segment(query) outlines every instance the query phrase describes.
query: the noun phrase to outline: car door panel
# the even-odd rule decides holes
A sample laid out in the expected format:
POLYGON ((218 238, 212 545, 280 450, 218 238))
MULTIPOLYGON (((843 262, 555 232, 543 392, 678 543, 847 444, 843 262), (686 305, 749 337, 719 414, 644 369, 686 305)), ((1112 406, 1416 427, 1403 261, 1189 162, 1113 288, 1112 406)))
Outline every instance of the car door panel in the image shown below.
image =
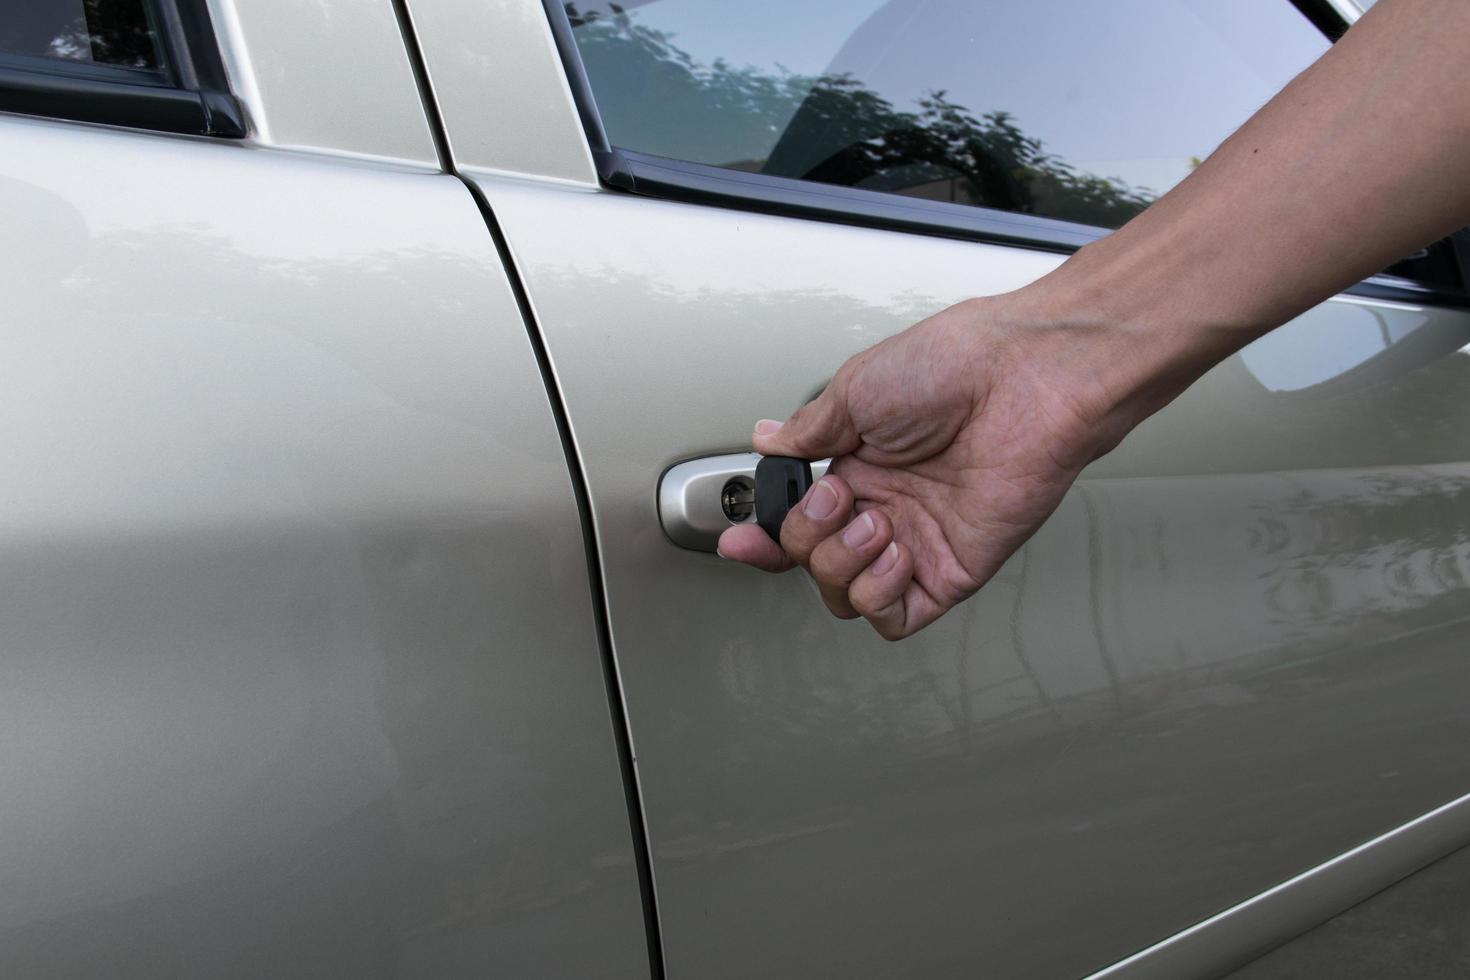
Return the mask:
POLYGON ((1065 976, 1096 970, 1465 793, 1470 772, 1459 750, 1470 730, 1456 693, 1469 678, 1461 637, 1470 606, 1470 548, 1457 530, 1470 517, 1463 398, 1470 359, 1464 314, 1380 304, 1374 316, 1419 318, 1442 333, 1432 360, 1343 358, 1324 322, 1349 330, 1363 302, 1336 299, 1282 330, 1268 385, 1249 356, 1231 358, 1087 472, 1053 518, 977 597, 916 638, 890 646, 861 624, 832 620, 802 575, 768 576, 672 544, 660 531, 655 488, 671 463, 745 448, 754 419, 786 414, 815 392, 844 357, 959 298, 1017 288, 1061 261, 1052 255, 477 174, 475 178, 505 231, 547 345, 589 485, 648 827, 667 962, 672 976, 1065 976))
POLYGON ((453 176, 9 116, 0 118, 0 450, 5 472, 0 524, 0 781, 7 801, 0 825, 0 973, 10 976, 647 976, 641 905, 575 500, 541 374, 499 259, 470 193, 453 176))

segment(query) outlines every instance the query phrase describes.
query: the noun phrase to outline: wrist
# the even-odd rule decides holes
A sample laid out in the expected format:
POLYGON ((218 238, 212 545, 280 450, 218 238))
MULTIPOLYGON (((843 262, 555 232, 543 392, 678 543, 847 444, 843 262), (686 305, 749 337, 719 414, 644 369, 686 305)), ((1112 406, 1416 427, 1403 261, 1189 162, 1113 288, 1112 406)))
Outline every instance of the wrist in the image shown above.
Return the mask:
POLYGON ((1129 242, 1106 239, 1079 252, 1052 273, 1006 297, 1011 316, 1034 332, 1052 337, 1042 346, 1052 346, 1079 400, 1103 430, 1117 433, 1112 445, 1134 426, 1169 403, 1210 368, 1270 328, 1246 303, 1237 303, 1219 286, 1191 281, 1195 258, 1135 237, 1129 242))
POLYGON ((1064 265, 1052 274, 1016 292, 988 300, 971 322, 1005 326, 1000 371, 1023 386, 1057 424, 1059 441, 1078 468, 1112 450, 1137 425, 1170 402, 1234 348, 1220 341, 1220 332, 1200 327, 1184 316, 1143 300, 1137 285, 1106 274, 1064 265))

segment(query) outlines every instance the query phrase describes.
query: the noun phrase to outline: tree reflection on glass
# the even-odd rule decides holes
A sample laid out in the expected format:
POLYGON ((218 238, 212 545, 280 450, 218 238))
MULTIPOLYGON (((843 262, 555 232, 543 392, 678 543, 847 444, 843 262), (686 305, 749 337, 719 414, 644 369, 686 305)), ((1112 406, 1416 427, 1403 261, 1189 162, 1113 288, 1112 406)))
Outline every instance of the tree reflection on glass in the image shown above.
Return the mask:
POLYGON ((0 53, 150 70, 160 68, 156 38, 141 0, 35 0, 23 15, 0 25, 0 53))
POLYGON ((1001 109, 978 113, 951 100, 943 89, 919 93, 912 109, 902 109, 849 73, 812 75, 734 66, 720 58, 703 64, 675 45, 671 34, 638 22, 619 6, 581 12, 575 3, 565 4, 586 68, 600 97, 599 106, 613 143, 627 149, 753 172, 1055 217, 1097 226, 1117 227, 1147 207, 1156 195, 1117 179, 1084 173, 1046 150, 1040 139, 1026 135, 1016 117, 1001 109))

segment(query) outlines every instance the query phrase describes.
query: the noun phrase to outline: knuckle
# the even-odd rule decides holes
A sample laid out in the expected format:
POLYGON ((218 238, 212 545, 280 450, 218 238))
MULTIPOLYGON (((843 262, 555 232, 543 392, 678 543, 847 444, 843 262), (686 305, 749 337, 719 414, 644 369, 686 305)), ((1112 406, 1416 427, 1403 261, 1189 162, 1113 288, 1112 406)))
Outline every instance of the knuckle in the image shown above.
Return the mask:
POLYGON ((876 629, 881 638, 890 643, 896 642, 907 637, 907 632, 901 629, 884 626, 876 629))
POLYGON ((801 457, 805 457, 812 453, 814 448, 822 444, 822 434, 816 431, 812 427, 804 428, 793 434, 789 444, 794 455, 801 457))
POLYGON ((800 541, 794 540, 783 532, 781 546, 787 557, 794 565, 805 567, 809 566, 810 558, 810 549, 803 546, 800 541))
POLYGON ((807 562, 813 547, 810 530, 805 517, 798 508, 794 508, 787 516, 782 525, 780 536, 780 547, 793 559, 803 564, 807 562))
POLYGON ((874 622, 875 628, 879 627, 879 621, 882 617, 883 606, 879 603, 874 602, 871 596, 866 594, 861 590, 855 588, 850 593, 849 600, 855 609, 866 618, 874 622))
POLYGON ((793 428, 792 441, 799 450, 822 446, 836 435, 839 425, 838 414, 825 398, 820 398, 798 410, 792 417, 793 428))
POLYGON ((852 573, 846 566, 836 548, 826 546, 826 541, 811 552, 809 568, 811 573, 818 581, 834 586, 841 586, 845 590, 852 578, 852 573))

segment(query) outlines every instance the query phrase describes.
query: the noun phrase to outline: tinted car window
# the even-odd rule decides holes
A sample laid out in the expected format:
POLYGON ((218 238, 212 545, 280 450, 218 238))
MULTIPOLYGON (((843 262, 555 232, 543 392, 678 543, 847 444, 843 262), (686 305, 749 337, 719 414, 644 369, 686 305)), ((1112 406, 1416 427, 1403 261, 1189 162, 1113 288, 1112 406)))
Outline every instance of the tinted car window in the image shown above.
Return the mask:
POLYGON ((1119 0, 1107 3, 1037 0, 645 0, 614 3, 579 0, 566 6, 610 142, 620 148, 722 167, 1047 216, 1115 228, 1183 178, 1241 122, 1328 47, 1327 39, 1285 0, 1119 0))
POLYGON ((0 55, 14 55, 55 60, 59 63, 84 63, 132 68, 155 69, 160 67, 157 39, 142 0, 13 0, 0 14, 0 55))

